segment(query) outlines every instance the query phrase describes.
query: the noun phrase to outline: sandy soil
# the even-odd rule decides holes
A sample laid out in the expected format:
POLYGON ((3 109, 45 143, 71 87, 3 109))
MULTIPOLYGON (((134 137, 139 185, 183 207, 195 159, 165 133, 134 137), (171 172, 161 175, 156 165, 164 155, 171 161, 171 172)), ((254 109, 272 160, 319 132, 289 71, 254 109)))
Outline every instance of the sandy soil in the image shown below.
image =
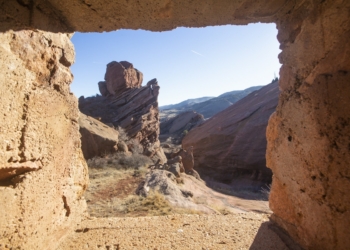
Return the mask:
POLYGON ((230 250, 249 249, 253 250, 258 249, 268 250, 272 249, 285 250, 290 249, 287 242, 285 242, 279 237, 280 233, 268 220, 268 215, 253 213, 244 213, 242 214, 218 215, 176 215, 152 217, 124 218, 89 218, 81 223, 74 232, 60 244, 58 250, 77 249, 97 249, 120 250, 135 249, 139 250, 147 249, 151 250, 176 249, 206 250, 223 249, 230 250))

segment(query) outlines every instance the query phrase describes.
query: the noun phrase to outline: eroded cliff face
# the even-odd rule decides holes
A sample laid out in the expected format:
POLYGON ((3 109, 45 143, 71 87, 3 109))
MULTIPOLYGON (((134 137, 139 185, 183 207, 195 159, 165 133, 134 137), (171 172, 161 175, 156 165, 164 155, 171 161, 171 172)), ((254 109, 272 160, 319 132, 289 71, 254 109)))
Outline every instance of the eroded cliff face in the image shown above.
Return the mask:
POLYGON ((279 92, 278 81, 276 80, 258 90, 251 93, 226 109, 220 112, 193 129, 182 139, 182 146, 186 149, 193 145, 195 167, 202 177, 211 178, 221 182, 232 184, 248 180, 246 186, 259 190, 260 186, 271 183, 271 178, 272 174, 270 169, 266 168, 266 162, 265 158, 266 150, 266 128, 270 115, 275 111, 278 101, 279 92))
POLYGON ((74 61, 74 49, 69 34, 65 34, 36 31, 22 31, 16 32, 11 31, 0 34, 0 82, 0 143, 1 147, 0 162, 0 198, 1 202, 0 225, 0 246, 24 249, 39 249, 54 248, 61 238, 69 232, 79 220, 85 209, 85 203, 82 196, 87 184, 87 168, 81 153, 79 129, 77 121, 78 117, 77 100, 69 91, 69 85, 73 79, 69 67, 74 61))
POLYGON ((283 65, 280 72, 280 87, 282 91, 276 113, 271 117, 267 132, 268 143, 267 156, 267 164, 272 170, 274 175, 270 198, 270 206, 274 213, 274 220, 285 229, 307 249, 347 249, 350 245, 349 231, 350 219, 350 111, 350 45, 349 40, 350 34, 349 15, 350 1, 337 1, 309 2, 305 1, 302 5, 297 6, 292 14, 286 17, 285 21, 278 22, 279 33, 278 38, 283 50, 280 56, 280 60, 283 65))

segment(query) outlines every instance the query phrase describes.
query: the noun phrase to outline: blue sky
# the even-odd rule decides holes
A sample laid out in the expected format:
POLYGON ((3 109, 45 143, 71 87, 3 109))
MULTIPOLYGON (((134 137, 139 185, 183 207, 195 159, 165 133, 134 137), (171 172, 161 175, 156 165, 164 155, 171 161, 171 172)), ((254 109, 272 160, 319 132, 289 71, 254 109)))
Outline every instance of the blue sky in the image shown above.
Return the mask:
POLYGON ((139 70, 143 73, 144 77, 143 85, 153 78, 157 78, 160 86, 159 106, 181 102, 187 99, 208 96, 217 96, 225 92, 244 89, 251 86, 265 85, 271 81, 274 75, 278 76, 280 65, 277 57, 280 52, 275 24, 252 24, 244 26, 220 26, 201 28, 178 28, 174 30, 165 32, 153 32, 141 30, 122 30, 106 33, 75 33, 72 39, 76 52, 76 62, 71 68, 74 78, 71 88, 72 92, 78 97, 82 95, 86 97, 99 93, 97 82, 103 81, 107 62, 128 60, 139 70))

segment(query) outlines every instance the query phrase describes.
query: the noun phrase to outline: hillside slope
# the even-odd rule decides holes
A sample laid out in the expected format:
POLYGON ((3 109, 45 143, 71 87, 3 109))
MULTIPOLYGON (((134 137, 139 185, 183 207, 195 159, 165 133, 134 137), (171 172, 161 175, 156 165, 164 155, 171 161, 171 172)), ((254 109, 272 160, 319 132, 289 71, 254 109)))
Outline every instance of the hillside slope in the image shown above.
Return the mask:
POLYGON ((217 97, 205 97, 187 100, 177 104, 162 106, 159 108, 161 112, 161 121, 172 118, 181 113, 185 111, 195 111, 196 113, 203 114, 204 118, 208 118, 227 108, 239 100, 243 98, 249 94, 261 88, 263 86, 255 86, 242 90, 237 90, 224 93, 217 97))
POLYGON ((265 133, 268 120, 271 114, 274 112, 277 105, 279 92, 278 81, 275 81, 270 84, 251 94, 240 100, 233 105, 209 119, 189 132, 182 141, 183 148, 194 147, 195 168, 204 176, 210 176, 222 182, 229 183, 236 177, 257 181, 268 183, 271 181, 271 170, 266 167, 265 152, 266 154, 266 137, 265 133))

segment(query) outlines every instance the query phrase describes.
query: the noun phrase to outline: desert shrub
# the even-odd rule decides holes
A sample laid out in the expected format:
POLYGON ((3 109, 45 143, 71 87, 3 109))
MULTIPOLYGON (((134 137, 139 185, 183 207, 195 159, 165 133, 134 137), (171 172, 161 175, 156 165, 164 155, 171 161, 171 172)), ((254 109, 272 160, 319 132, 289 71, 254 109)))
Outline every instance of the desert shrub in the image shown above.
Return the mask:
POLYGON ((125 142, 128 141, 130 139, 126 132, 125 131, 122 127, 118 126, 116 130, 117 130, 119 134, 118 138, 120 138, 118 139, 125 142))
POLYGON ((134 154, 142 154, 144 149, 143 148, 143 147, 137 139, 130 139, 127 143, 129 150, 134 154))
POLYGON ((137 169, 141 167, 147 166, 147 167, 153 163, 149 157, 139 154, 136 153, 130 156, 124 155, 120 155, 122 156, 118 158, 119 160, 119 164, 123 166, 123 168, 133 168, 137 169))
POLYGON ((147 167, 154 163, 152 161, 149 157, 136 153, 131 155, 128 155, 124 153, 117 153, 119 152, 103 157, 95 157, 87 161, 88 166, 91 168, 95 168, 112 167, 118 169, 139 169, 143 167, 147 167))

